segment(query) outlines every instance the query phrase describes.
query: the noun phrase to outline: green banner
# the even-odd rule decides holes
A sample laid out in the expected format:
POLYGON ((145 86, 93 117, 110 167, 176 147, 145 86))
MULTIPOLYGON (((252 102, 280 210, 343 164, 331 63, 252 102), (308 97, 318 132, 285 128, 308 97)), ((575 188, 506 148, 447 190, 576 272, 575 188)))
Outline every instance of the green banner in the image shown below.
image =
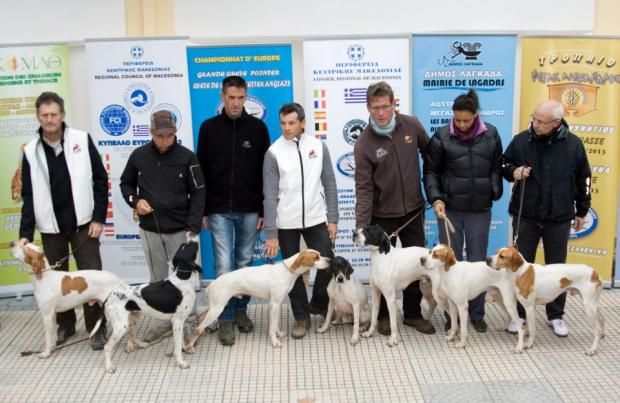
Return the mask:
POLYGON ((69 45, 38 45, 36 46, 0 47, 0 170, 5 173, 0 178, 0 238, 0 295, 31 289, 29 279, 26 273, 20 272, 21 266, 10 254, 9 243, 18 239, 21 213, 21 163, 23 155, 22 147, 33 138, 38 127, 35 104, 36 97, 43 91, 54 91, 65 99, 65 106, 68 122, 70 114, 68 65, 69 61, 69 45))

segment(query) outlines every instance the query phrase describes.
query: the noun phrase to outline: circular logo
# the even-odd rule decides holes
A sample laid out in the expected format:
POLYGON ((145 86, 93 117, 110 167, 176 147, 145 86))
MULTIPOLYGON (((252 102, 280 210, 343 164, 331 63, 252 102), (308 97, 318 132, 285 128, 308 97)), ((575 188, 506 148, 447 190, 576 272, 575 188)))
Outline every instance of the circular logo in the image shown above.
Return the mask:
POLYGON ((112 104, 103 109, 100 114, 100 125, 107 134, 114 136, 119 136, 125 133, 129 128, 131 122, 131 118, 128 111, 122 105, 112 104))
POLYGON ((141 83, 130 85, 125 92, 125 103, 131 112, 142 113, 148 111, 152 106, 154 101, 154 97, 153 93, 149 87, 145 84, 141 83))
POLYGON ((364 46, 355 44, 350 46, 347 49, 347 56, 348 56, 350 60, 355 61, 355 62, 360 61, 364 58, 365 53, 364 46))
MULTIPOLYGON (((247 113, 259 119, 264 120, 267 115, 267 110, 265 105, 262 101, 255 97, 248 95, 246 100, 244 104, 244 107, 247 113)), ((216 107, 216 111, 219 115, 221 113, 224 107, 224 103, 220 102, 216 107)))
POLYGON ((339 172, 343 175, 347 177, 353 178, 355 171, 355 164, 354 155, 352 151, 341 156, 338 160, 336 165, 339 172))
POLYGON ((363 131, 367 124, 364 120, 358 119, 354 119, 347 122, 343 128, 343 136, 345 141, 350 145, 354 146, 357 140, 361 135, 363 131))
POLYGON ((137 59, 141 58, 144 54, 144 49, 140 46, 139 45, 135 45, 130 48, 130 52, 131 56, 135 59, 137 59))
POLYGON ((569 239, 577 239, 582 238, 592 233, 596 228, 598 224, 599 219, 597 214, 594 209, 590 208, 585 218, 585 223, 583 228, 578 231, 574 231, 571 227, 569 239))
POLYGON ((157 112, 161 110, 165 110, 169 111, 173 114, 176 121, 177 133, 180 129, 182 124, 182 118, 180 110, 174 105, 173 104, 165 103, 164 103, 156 105, 153 109, 152 112, 153 113, 157 112))

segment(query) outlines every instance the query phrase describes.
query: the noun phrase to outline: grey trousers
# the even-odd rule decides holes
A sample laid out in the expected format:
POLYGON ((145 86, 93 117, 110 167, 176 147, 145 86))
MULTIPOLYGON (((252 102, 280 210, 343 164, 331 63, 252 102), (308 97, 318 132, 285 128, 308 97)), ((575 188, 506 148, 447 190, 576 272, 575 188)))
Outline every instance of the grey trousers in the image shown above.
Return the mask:
MULTIPOLYGON (((457 232, 449 234, 452 248, 458 261, 463 261, 463 248, 466 248, 467 261, 471 262, 484 261, 487 255, 488 239, 490 229, 491 215, 491 211, 479 212, 466 212, 450 210, 446 210, 446 214, 457 232)), ((485 312, 485 297, 486 293, 483 293, 469 302, 469 315, 471 320, 483 320, 485 312)), ((448 241, 445 229, 444 220, 438 220, 439 234, 440 242, 447 245, 448 241)))
MULTIPOLYGON (((140 227, 140 237, 150 274, 150 282, 163 280, 169 276, 169 268, 168 261, 171 261, 179 247, 186 241, 185 231, 171 233, 161 234, 144 230, 140 227)), ((186 326, 195 324, 196 320, 196 316, 197 302, 186 322, 186 326)), ((153 326, 163 329, 170 328, 171 325, 170 321, 164 321, 158 320, 153 322, 153 326)))

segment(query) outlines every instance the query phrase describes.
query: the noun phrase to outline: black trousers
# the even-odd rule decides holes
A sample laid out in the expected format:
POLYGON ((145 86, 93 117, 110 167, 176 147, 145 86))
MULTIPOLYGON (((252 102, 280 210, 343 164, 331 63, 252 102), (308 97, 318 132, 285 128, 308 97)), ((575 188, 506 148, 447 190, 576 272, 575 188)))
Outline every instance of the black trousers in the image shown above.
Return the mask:
MULTIPOLYGON (((300 251, 300 240, 302 235, 308 248, 314 249, 320 252, 321 256, 332 258, 333 256, 332 243, 329 237, 326 223, 320 224, 302 229, 279 229, 278 234, 279 242, 284 260, 300 251)), ((310 318, 310 312, 306 288, 302 276, 299 276, 289 294, 292 309, 295 320, 304 320, 310 318)), ((311 304, 320 308, 326 310, 329 302, 329 298, 327 294, 327 287, 331 278, 330 270, 317 270, 312 293, 312 299, 311 304)))
MULTIPOLYGON (((98 238, 92 238, 88 236, 89 225, 80 226, 76 232, 53 234, 41 234, 45 255, 51 265, 53 265, 62 258, 69 254, 69 245, 73 252, 73 256, 76 262, 78 270, 102 270, 102 265, 98 238)), ((87 331, 91 332, 102 313, 99 304, 91 306, 87 304, 83 304, 85 326, 87 331)), ((58 326, 67 329, 75 328, 76 318, 75 310, 72 309, 64 312, 57 312, 56 319, 58 326)), ((55 270, 68 271, 69 267, 68 260, 65 260, 60 267, 55 270)), ((99 331, 105 332, 105 316, 99 331)))
MULTIPOLYGON (((402 247, 417 246, 424 247, 425 243, 423 221, 424 223, 424 212, 419 213, 423 208, 413 211, 402 217, 392 218, 388 218, 372 217, 371 224, 380 226, 389 235, 403 225, 415 215, 420 213, 413 221, 400 231, 397 237, 401 240, 402 247)), ((420 304, 423 296, 419 286, 421 281, 414 281, 403 290, 403 315, 405 319, 417 319, 422 317, 420 304)), ((378 319, 389 319, 389 314, 385 299, 382 295, 381 299, 378 319)), ((396 237, 391 240, 393 247, 396 243, 396 237)))
MULTIPOLYGON (((521 219, 521 221, 516 244, 517 248, 527 262, 534 262, 539 241, 542 238, 544 246, 544 256, 545 264, 565 263, 567 256, 567 247, 571 225, 570 221, 555 223, 541 223, 529 220, 521 219)), ((547 320, 562 319, 566 300, 566 293, 563 293, 553 301, 546 305, 547 320)), ((518 313, 521 318, 525 318, 525 310, 519 302, 518 304, 518 313)), ((513 218, 513 232, 516 233, 517 220, 513 218)))

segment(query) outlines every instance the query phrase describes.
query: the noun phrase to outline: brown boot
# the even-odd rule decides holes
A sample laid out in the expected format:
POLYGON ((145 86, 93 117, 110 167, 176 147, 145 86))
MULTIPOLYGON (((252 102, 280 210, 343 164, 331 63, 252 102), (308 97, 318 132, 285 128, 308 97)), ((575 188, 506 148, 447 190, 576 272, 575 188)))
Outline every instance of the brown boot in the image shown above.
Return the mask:
POLYGON ((425 334, 435 334, 435 329, 431 323, 427 320, 423 318, 417 318, 413 319, 409 318, 405 318, 403 321, 404 324, 412 327, 418 331, 425 334))
POLYGON ((391 333, 390 321, 389 318, 382 318, 378 319, 377 327, 377 331, 381 334, 387 336, 389 336, 391 333))
POLYGON ((295 321, 295 322, 291 331, 291 333, 292 337, 296 339, 300 339, 305 337, 310 326, 310 320, 308 319, 303 319, 305 320, 301 320, 295 321))

